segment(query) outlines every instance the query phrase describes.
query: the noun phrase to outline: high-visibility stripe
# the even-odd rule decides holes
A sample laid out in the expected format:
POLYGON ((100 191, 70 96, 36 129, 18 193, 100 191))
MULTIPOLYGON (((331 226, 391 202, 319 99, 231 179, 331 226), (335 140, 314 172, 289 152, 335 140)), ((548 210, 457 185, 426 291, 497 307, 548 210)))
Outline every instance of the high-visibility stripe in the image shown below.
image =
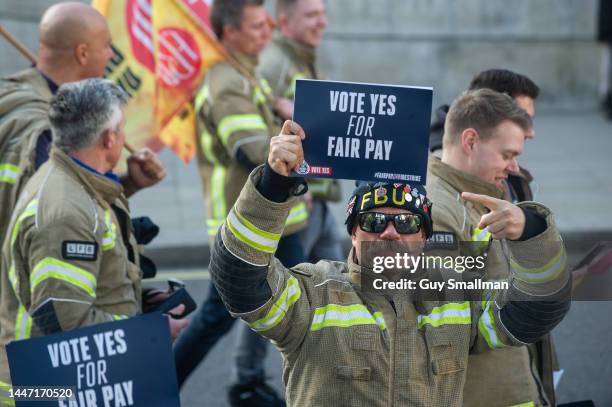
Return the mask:
POLYGON ((10 398, 10 391, 12 387, 10 384, 0 381, 0 405, 2 405, 15 406, 15 402, 14 399, 10 398))
POLYGON ((24 211, 19 215, 16 221, 11 234, 11 245, 13 245, 20 231, 21 225, 23 221, 27 218, 36 214, 38 207, 38 200, 34 199, 26 207, 24 211))
POLYGON ((253 103, 257 105, 258 104, 266 104, 267 102, 266 94, 271 95, 273 91, 269 84, 265 78, 259 78, 259 84, 262 86, 255 86, 253 90, 253 103))
POLYGON ((308 220, 308 213, 307 208, 304 202, 300 202, 300 203, 291 208, 291 209, 285 223, 285 226, 293 225, 308 220))
POLYGON ((327 180, 320 179, 316 181, 318 182, 309 183, 308 186, 308 192, 312 193, 313 194, 322 194, 327 193, 329 188, 331 184, 332 183, 327 180))
POLYGON ((111 250, 115 247, 117 234, 116 230, 116 226, 112 219, 111 211, 108 208, 105 212, 105 220, 106 230, 102 237, 102 250, 107 251, 111 250))
POLYGON ((196 112, 197 112, 201 109, 208 98, 209 96, 209 87, 205 84, 198 93, 195 99, 194 107, 196 112))
POLYGON ((240 114, 238 115, 230 115, 223 118, 220 123, 217 130, 218 135, 224 145, 227 145, 228 141, 232 134, 239 131, 267 131, 268 127, 262 117, 258 114, 240 114))
POLYGON ((217 158, 214 154, 213 149, 213 139, 212 135, 208 132, 206 128, 204 128, 200 136, 200 141, 202 152, 207 160, 214 165, 219 165, 217 158))
POLYGON ((48 257, 39 262, 34 268, 30 278, 31 291, 34 292, 36 286, 45 280, 51 278, 59 279, 82 289, 93 298, 96 298, 96 290, 97 282, 96 277, 92 274, 71 264, 52 258, 48 257))
POLYGON ((209 217, 210 221, 218 222, 222 224, 224 222, 227 215, 227 207, 225 197, 225 184, 226 168, 219 165, 213 167, 211 179, 210 197, 211 201, 212 213, 209 217))
POLYGON ((285 288, 278 299, 263 318, 249 324, 252 329, 259 332, 268 330, 273 328, 280 323, 288 311, 290 306, 294 304, 301 296, 301 291, 298 280, 294 277, 290 276, 287 282, 285 288))
POLYGON ((212 219, 208 219, 207 222, 207 232, 209 236, 215 236, 218 232, 220 228, 223 224, 224 220, 218 221, 220 220, 212 219))
POLYGON ((256 249, 257 250, 267 253, 274 253, 278 245, 281 235, 276 233, 268 232, 260 229, 243 217, 234 209, 232 209, 227 218, 227 224, 232 232, 239 240, 256 249))
POLYGON ((542 283, 554 280, 556 278, 564 271, 567 265, 567 255, 565 250, 561 249, 558 254, 545 265, 538 268, 527 268, 520 265, 512 258, 510 262, 514 277, 522 281, 529 283, 542 283))
POLYGON ((126 315, 118 315, 114 314, 116 315, 112 315, 112 319, 115 321, 128 319, 129 317, 126 315))
POLYGON ((483 229, 475 228, 472 234, 471 238, 473 242, 487 242, 491 239, 491 234, 487 231, 489 230, 483 229))
POLYGON ((20 167, 10 164, 0 164, 0 182, 2 183, 15 184, 20 173, 20 167))
POLYGON ((535 403, 533 402, 525 402, 527 403, 515 404, 517 405, 507 406, 510 407, 535 407, 535 403))
POLYGON ((297 79, 303 79, 306 77, 304 73, 300 72, 298 72, 292 77, 290 81, 290 85, 287 89, 284 96, 289 99, 293 99, 295 95, 296 83, 297 79))
POLYGON ((18 291, 17 284, 17 279, 14 262, 13 262, 9 268, 8 275, 9 281, 12 287, 16 295, 18 291))
POLYGON ((496 327, 492 308, 491 307, 492 302, 488 302, 481 315, 478 322, 478 328, 480 333, 485 339, 488 345, 492 349, 497 349, 502 348, 506 346, 499 337, 496 327))
POLYGON ((338 327, 345 328, 360 325, 376 325, 382 330, 386 329, 383 315, 379 312, 375 312, 373 316, 367 308, 361 304, 344 305, 331 304, 315 309, 313 320, 311 324, 310 331, 316 331, 328 327, 338 327))
POLYGON ((15 322, 15 340, 29 339, 31 335, 32 320, 25 308, 22 304, 19 304, 17 315, 15 322))
POLYGON ((470 302, 464 302, 462 303, 451 303, 445 304, 439 307, 434 307, 429 315, 417 315, 418 327, 421 328, 427 324, 428 324, 434 327, 438 327, 442 325, 461 324, 466 325, 471 324, 470 302))

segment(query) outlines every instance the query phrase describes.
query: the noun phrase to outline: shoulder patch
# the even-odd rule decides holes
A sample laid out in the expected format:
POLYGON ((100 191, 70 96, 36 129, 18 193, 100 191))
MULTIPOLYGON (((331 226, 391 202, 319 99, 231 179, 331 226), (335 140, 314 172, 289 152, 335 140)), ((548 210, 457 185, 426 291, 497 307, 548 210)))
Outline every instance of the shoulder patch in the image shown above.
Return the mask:
POLYGON ((62 241, 62 257, 65 259, 70 260, 93 261, 97 260, 98 248, 97 242, 73 241, 62 241))
POLYGON ((458 248, 458 242, 455 233, 449 232, 433 232, 432 236, 428 239, 426 245, 426 249, 432 249, 455 250, 458 248))

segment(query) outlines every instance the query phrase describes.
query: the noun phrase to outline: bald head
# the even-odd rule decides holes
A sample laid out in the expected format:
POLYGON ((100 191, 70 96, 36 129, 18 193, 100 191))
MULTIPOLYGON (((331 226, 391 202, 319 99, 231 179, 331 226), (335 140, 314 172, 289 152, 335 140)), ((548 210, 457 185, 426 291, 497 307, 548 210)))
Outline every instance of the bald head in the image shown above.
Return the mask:
POLYGON ((45 73, 51 75, 56 82, 63 83, 94 77, 101 77, 104 73, 104 68, 112 55, 110 44, 110 33, 105 18, 95 9, 89 5, 76 2, 63 2, 52 6, 43 14, 39 29, 39 68, 45 73))
POLYGON ((71 49, 88 38, 92 31, 106 27, 106 22, 103 16, 96 10, 89 5, 76 2, 65 2, 51 6, 43 15, 39 29, 40 45, 52 50, 60 50, 71 49))

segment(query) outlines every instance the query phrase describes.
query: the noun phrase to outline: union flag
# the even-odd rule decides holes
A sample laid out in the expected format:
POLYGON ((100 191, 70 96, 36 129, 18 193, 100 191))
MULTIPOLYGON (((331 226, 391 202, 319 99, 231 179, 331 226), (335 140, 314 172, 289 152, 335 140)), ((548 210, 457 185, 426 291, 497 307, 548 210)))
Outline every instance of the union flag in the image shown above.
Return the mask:
POLYGON ((131 98, 126 110, 126 136, 131 145, 137 148, 147 146, 157 151, 168 145, 184 162, 190 162, 195 152, 195 113, 191 102, 201 83, 208 67, 225 58, 225 52, 211 31, 209 16, 211 0, 93 0, 92 5, 106 17, 112 34, 114 55, 106 71, 106 76, 123 88, 131 98))

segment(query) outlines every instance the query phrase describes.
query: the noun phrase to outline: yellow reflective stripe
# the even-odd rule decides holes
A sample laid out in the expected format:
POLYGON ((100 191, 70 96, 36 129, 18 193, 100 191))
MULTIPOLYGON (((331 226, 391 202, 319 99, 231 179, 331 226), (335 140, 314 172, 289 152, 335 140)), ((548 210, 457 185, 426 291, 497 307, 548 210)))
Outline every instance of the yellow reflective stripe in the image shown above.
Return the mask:
POLYGON ((462 303, 451 303, 445 304, 439 307, 434 307, 429 315, 417 315, 418 327, 421 328, 427 324, 428 324, 434 327, 438 327, 442 325, 459 324, 471 324, 470 302, 464 302, 462 303))
POLYGON ((267 253, 273 254, 276 250, 280 239, 280 234, 273 233, 261 230, 239 214, 235 209, 232 209, 227 218, 227 223, 226 223, 234 235, 241 241, 257 250, 267 253))
POLYGON ((207 222, 207 232, 209 236, 215 236, 218 232, 219 228, 223 225, 224 221, 224 220, 221 221, 213 219, 208 219, 207 222))
POLYGON ((17 295, 18 290, 17 289, 17 278, 15 269, 14 262, 10 266, 8 274, 9 281, 16 295, 17 295))
POLYGON ((205 84, 198 93, 195 99, 194 107, 196 112, 200 111, 209 96, 209 87, 205 84))
POLYGON ((515 404, 517 405, 507 406, 510 407, 535 407, 535 403, 533 402, 525 402, 527 403, 515 404))
POLYGON ((255 86, 253 90, 253 104, 266 104, 267 102, 266 95, 272 95, 272 89, 266 79, 260 77, 259 82, 261 86, 255 86))
POLYGON ((316 331, 328 327, 338 327, 345 328, 358 325, 377 325, 381 330, 386 329, 382 313, 375 313, 376 319, 363 304, 354 304, 345 306, 336 304, 329 304, 324 307, 315 308, 313 320, 311 324, 310 331, 316 331))
POLYGON ((112 319, 115 321, 128 319, 129 317, 126 315, 120 315, 114 314, 113 316, 112 314, 112 319))
POLYGON ((15 406, 15 404, 14 399, 10 398, 10 393, 9 393, 12 387, 10 384, 0 381, 0 404, 4 405, 15 406))
POLYGON ((82 289, 93 298, 96 298, 96 288, 97 284, 96 277, 92 274, 71 264, 52 258, 45 258, 35 266, 30 278, 31 291, 33 292, 38 284, 47 279, 52 278, 59 279, 82 289))
POLYGON ((301 202, 293 207, 292 207, 287 218, 285 222, 285 226, 293 225, 308 220, 308 213, 307 208, 304 202, 301 202))
POLYGON ((545 265, 538 268, 527 268, 520 265, 512 258, 510 262, 513 272, 514 277, 522 281, 529 283, 542 283, 554 280, 556 278, 564 271, 567 265, 567 255, 565 250, 561 249, 557 255, 545 265))
POLYGON ((29 339, 31 335, 32 320, 25 308, 22 304, 19 304, 17 315, 15 323, 15 340, 29 339))
POLYGON ((280 297, 272 306, 265 316, 261 319, 249 324, 252 329, 259 332, 268 330, 273 328, 280 323, 285 316, 290 306, 294 304, 301 297, 301 291, 298 280, 296 278, 291 276, 288 280, 284 289, 280 297))
POLYGON ((479 319, 478 324, 478 328, 480 333, 485 339, 490 349, 497 349, 502 348, 506 346, 499 337, 496 327, 492 308, 491 307, 492 302, 488 302, 479 319))
POLYGON ((11 245, 13 245, 20 231, 21 225, 23 221, 27 218, 36 214, 38 206, 38 200, 34 199, 28 204, 25 209, 18 217, 13 228, 11 236, 11 245))
POLYGON ((214 166, 213 169, 211 179, 211 186, 210 190, 212 211, 212 219, 222 222, 224 221, 227 214, 225 195, 225 184, 226 168, 222 166, 214 166))
POLYGON ((386 324, 382 312, 374 312, 374 314, 373 315, 376 322, 380 329, 382 330, 386 329, 386 324))
POLYGON ((306 77, 304 73, 300 72, 299 72, 294 75, 290 81, 290 85, 287 89, 284 96, 289 99, 293 99, 295 95, 296 83, 297 79, 303 79, 306 77))
POLYGON ((262 117, 258 114, 240 114, 238 115, 230 115, 223 118, 220 123, 217 130, 219 136, 223 144, 227 145, 229 139, 233 133, 240 131, 267 131, 268 127, 262 117))
POLYGON ((11 184, 15 184, 20 173, 20 167, 10 164, 0 164, 0 182, 11 184))
POLYGON ((478 241, 482 242, 486 242, 490 240, 491 236, 491 234, 485 229, 482 230, 478 228, 475 228, 472 234, 471 238, 473 242, 478 242, 478 241))
POLYGON ((213 151, 213 139, 212 135, 206 130, 205 126, 200 136, 200 142, 203 154, 208 161, 214 165, 220 165, 213 151))
POLYGON ((105 220, 106 230, 102 237, 102 250, 107 251, 111 250, 115 247, 116 239, 116 226, 112 219, 111 211, 108 208, 105 212, 105 220))

